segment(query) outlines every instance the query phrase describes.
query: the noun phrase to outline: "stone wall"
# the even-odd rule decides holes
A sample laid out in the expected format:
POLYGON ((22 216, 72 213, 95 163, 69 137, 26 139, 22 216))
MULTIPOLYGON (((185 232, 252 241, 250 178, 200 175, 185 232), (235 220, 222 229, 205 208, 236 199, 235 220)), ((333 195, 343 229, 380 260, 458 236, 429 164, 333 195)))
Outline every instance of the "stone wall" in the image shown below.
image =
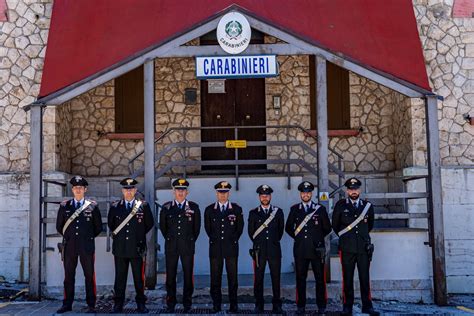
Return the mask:
POLYGON ((469 125, 462 116, 466 114, 474 115, 474 18, 452 18, 453 0, 413 0, 421 41, 424 48, 425 60, 430 81, 435 92, 446 99, 438 104, 439 115, 441 156, 443 165, 472 165, 474 161, 474 126, 469 125))
POLYGON ((128 169, 128 163, 131 158, 143 149, 143 141, 139 140, 111 140, 107 138, 107 133, 114 133, 115 127, 115 122, 114 91, 113 80, 107 83, 77 97, 64 105, 70 109, 65 111, 65 113, 69 112, 71 122, 70 129, 70 137, 65 130, 64 141, 62 144, 65 148, 61 150, 61 161, 71 159, 71 173, 87 176, 100 176, 123 175, 129 174, 128 169), (73 141, 67 143, 68 138, 73 141), (69 157, 63 157, 69 154, 69 157))
MULTIPOLYGON (((52 0, 7 0, 7 11, 8 21, 0 23, 0 120, 0 172, 23 172, 29 170, 29 115, 20 108, 34 101, 39 92, 45 50, 52 8, 52 0)), ((55 168, 54 146, 46 146, 45 150, 44 166, 47 171, 55 168)), ((54 137, 54 126, 45 123, 45 145, 54 137)), ((54 112, 46 111, 45 116, 45 121, 51 123, 54 119, 54 112)))
MULTIPOLYGON (((157 132, 165 132, 171 128, 190 127, 201 127, 201 112, 200 81, 195 78, 195 63, 194 58, 167 58, 167 59, 155 59, 155 93, 156 115, 156 126, 157 132), (193 105, 186 105, 184 101, 185 88, 195 88, 197 91, 197 103, 193 105)), ((171 133, 157 144, 157 150, 161 150, 167 145, 185 140, 188 142, 200 142, 200 131, 187 131, 184 137, 180 130, 171 133)), ((159 164, 163 166, 167 163, 176 159, 183 159, 182 155, 184 151, 176 150, 172 150, 160 160, 159 164)), ((186 159, 199 160, 201 155, 200 148, 194 148, 186 149, 186 159)), ((200 168, 192 168, 188 167, 187 170, 192 171, 200 168)), ((183 170, 175 167, 175 171, 183 170)))

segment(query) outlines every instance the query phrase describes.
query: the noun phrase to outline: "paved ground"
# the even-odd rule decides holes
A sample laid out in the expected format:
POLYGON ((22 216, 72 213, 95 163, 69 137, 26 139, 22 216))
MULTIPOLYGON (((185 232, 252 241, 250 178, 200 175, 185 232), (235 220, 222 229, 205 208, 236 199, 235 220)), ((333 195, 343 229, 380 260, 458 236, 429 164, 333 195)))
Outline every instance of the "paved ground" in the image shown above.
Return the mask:
MULTIPOLYGON (((439 307, 434 305, 420 304, 406 304, 393 301, 385 302, 374 301, 375 307, 384 315, 474 315, 474 295, 467 295, 465 296, 454 296, 450 298, 450 306, 444 307, 439 307)), ((54 315, 56 310, 61 306, 61 301, 55 300, 45 300, 40 302, 17 301, 0 303, 0 315, 54 315)), ((108 299, 100 299, 97 305, 98 310, 98 314, 106 314, 111 311, 112 303, 109 297, 108 299)), ((211 306, 208 304, 199 303, 194 305, 194 308, 191 314, 209 314, 211 306)), ((157 303, 153 300, 147 305, 152 314, 164 313, 164 307, 162 303, 157 303)), ((84 312, 86 305, 82 300, 74 304, 73 311, 65 315, 79 315, 84 312)), ((252 314, 253 304, 249 303, 240 304, 241 314, 252 314)), ((295 310, 295 306, 293 302, 285 302, 284 309, 288 315, 294 315, 295 310)), ((338 315, 339 306, 330 302, 327 315, 338 315)), ((135 303, 129 300, 125 307, 126 314, 135 313, 135 303)), ((307 315, 312 315, 316 307, 313 302, 307 306, 307 315)), ((360 314, 360 305, 354 306, 354 315, 360 314)), ((226 316, 228 305, 224 304, 223 309, 225 310, 219 314, 226 316)), ((180 304, 177 307, 177 314, 182 314, 180 304)), ((266 304, 266 310, 271 310, 271 304, 266 304)), ((200 301, 205 298, 198 298, 194 301, 200 301)))
MULTIPOLYGON (((374 301, 375 308, 384 315, 474 315, 474 294, 469 295, 455 295, 450 297, 449 306, 441 307, 430 304, 411 304, 394 301, 374 301)), ((30 302, 19 292, 27 285, 10 285, 0 284, 0 315, 54 315, 56 310, 61 306, 61 300, 46 299, 40 302, 30 302), (14 295, 19 293, 18 297, 11 299, 14 295)), ((207 288, 201 288, 196 291, 193 300, 193 309, 191 314, 209 314, 211 307, 207 288)), ((147 306, 152 314, 164 313, 164 291, 161 289, 153 291, 147 291, 148 301, 147 306)), ((106 314, 111 311, 113 303, 111 294, 98 296, 97 310, 99 314, 106 314)), ((241 310, 240 314, 252 314, 254 299, 251 294, 239 295, 239 306, 241 310)), ((77 300, 73 307, 73 311, 65 315, 80 315, 85 311, 86 305, 83 300, 77 300)), ((339 315, 340 303, 330 299, 328 306, 328 315, 339 315)), ((131 295, 125 307, 125 313, 134 314, 136 306, 133 300, 133 291, 127 291, 131 295)), ((292 299, 286 299, 283 306, 288 315, 294 315, 296 307, 292 299)), ((312 315, 316 309, 315 299, 308 298, 307 315, 312 315)), ((224 296, 223 312, 219 315, 225 315, 228 308, 224 296)), ((360 314, 360 305, 356 304, 354 308, 354 315, 360 314)), ((182 314, 182 306, 178 304, 176 314, 182 314)), ((246 280, 239 280, 239 286, 246 286, 246 280)), ((266 304, 265 310, 271 311, 271 304, 266 304)), ((206 284, 205 280, 197 280, 197 285, 201 283, 206 284)), ((267 296, 265 301, 271 303, 271 297, 267 296)), ((270 289, 271 285, 266 282, 265 287, 270 289)), ((245 293, 252 293, 252 291, 241 291, 245 293)), ((292 293, 295 286, 290 286, 292 293)), ((180 296, 177 301, 181 301, 180 296)))

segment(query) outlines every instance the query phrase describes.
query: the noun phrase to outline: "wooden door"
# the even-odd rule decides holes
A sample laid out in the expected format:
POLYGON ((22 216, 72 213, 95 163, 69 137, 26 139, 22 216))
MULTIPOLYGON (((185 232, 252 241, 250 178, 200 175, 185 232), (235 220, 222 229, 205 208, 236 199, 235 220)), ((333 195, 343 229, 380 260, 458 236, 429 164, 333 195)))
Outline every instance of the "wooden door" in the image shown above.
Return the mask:
MULTIPOLYGON (((220 126, 262 126, 266 125, 265 109, 265 82, 263 78, 256 79, 233 79, 225 81, 225 93, 209 93, 207 81, 201 81, 201 122, 203 127, 220 126)), ((235 159, 235 149, 220 148, 202 148, 202 160, 230 160, 235 159)), ((210 142, 215 141, 222 142, 235 139, 234 129, 218 129, 216 130, 209 130, 201 132, 201 138, 202 142, 210 142)), ((262 141, 266 140, 266 129, 239 129, 237 138, 241 140, 254 141, 258 140, 262 141)), ((245 149, 239 149, 239 159, 266 159, 266 147, 249 147, 245 149)), ((203 170, 216 169, 234 169, 233 165, 228 166, 203 166, 203 170)), ((241 169, 265 169, 266 165, 249 165, 247 166, 242 166, 241 169)))

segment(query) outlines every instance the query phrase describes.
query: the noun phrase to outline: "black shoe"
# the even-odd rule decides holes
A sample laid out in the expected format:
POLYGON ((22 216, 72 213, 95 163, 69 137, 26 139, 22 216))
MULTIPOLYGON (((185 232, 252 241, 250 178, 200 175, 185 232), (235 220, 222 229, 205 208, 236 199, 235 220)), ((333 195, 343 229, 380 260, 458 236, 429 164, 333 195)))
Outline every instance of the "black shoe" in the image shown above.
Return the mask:
POLYGON ((346 306, 344 306, 343 309, 342 313, 341 311, 341 316, 352 316, 352 307, 346 306))
POLYGON ((376 316, 380 315, 380 312, 375 311, 373 308, 374 307, 369 307, 371 308, 362 308, 362 311, 360 312, 374 316, 376 316))
POLYGON ((298 315, 304 315, 305 313, 305 307, 298 307, 296 313, 298 315))
POLYGON ((96 312, 96 310, 94 306, 88 306, 88 307, 85 313, 91 314, 95 314, 96 312))
POLYGON ((149 313, 149 310, 146 308, 145 303, 137 303, 137 312, 143 314, 149 313))
POLYGON ((261 305, 256 305, 253 312, 257 314, 263 313, 264 311, 264 307, 261 305))
POLYGON ((175 306, 167 306, 166 310, 165 308, 165 313, 171 314, 175 313, 175 306))
POLYGON ((214 305, 211 312, 214 313, 219 313, 221 310, 221 306, 219 305, 214 305))
POLYGON ((272 309, 272 314, 283 314, 283 311, 281 306, 279 305, 274 305, 272 309))
POLYGON ((239 311, 239 309, 237 305, 231 304, 229 310, 230 313, 238 313, 239 311))
POLYGON ((123 313, 123 303, 116 303, 113 308, 112 313, 117 314, 123 313))
POLYGON ((189 313, 191 310, 191 306, 184 306, 183 311, 185 313, 189 313))
POLYGON ((56 313, 59 314, 61 314, 67 312, 72 311, 72 306, 66 305, 62 305, 60 309, 58 309, 56 313))
POLYGON ((321 315, 326 315, 326 307, 322 307, 318 308, 318 314, 321 315))

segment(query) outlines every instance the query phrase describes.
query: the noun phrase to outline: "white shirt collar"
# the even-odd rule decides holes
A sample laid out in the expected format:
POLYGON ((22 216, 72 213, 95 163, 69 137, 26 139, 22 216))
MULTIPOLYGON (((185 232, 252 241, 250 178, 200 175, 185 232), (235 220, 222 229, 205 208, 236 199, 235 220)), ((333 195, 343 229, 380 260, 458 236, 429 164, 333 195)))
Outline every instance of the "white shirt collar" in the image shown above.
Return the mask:
POLYGON ((77 201, 74 197, 74 203, 77 204, 78 202, 82 205, 83 205, 85 198, 83 198, 79 201, 77 201))
POLYGON ((176 205, 181 205, 179 204, 183 205, 186 204, 186 199, 184 200, 180 203, 176 200, 175 201, 176 205))
POLYGON ((227 201, 227 202, 223 204, 220 202, 218 202, 220 210, 221 208, 222 210, 222 206, 225 206, 226 210, 227 209, 229 201, 227 201))

